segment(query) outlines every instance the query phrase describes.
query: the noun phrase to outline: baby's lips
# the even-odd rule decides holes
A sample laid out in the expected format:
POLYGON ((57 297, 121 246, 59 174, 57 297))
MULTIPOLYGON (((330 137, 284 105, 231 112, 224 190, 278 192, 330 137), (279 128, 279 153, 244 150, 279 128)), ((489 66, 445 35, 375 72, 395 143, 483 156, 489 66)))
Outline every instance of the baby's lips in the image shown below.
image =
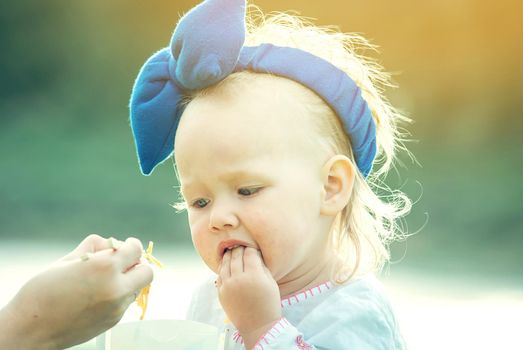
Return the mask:
POLYGON ((217 248, 217 254, 223 257, 223 256, 229 248, 237 246, 250 247, 254 245, 246 241, 235 239, 225 239, 220 242, 217 248))

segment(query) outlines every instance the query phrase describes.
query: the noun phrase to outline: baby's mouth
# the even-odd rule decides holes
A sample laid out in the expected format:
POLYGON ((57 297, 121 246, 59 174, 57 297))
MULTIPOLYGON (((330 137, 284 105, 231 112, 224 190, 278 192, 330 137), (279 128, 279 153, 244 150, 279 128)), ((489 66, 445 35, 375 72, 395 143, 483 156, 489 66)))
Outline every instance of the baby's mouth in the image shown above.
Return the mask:
POLYGON ((231 252, 235 249, 241 247, 246 248, 246 246, 237 244, 239 245, 235 245, 228 247, 225 248, 221 251, 220 256, 222 259, 224 255, 227 251, 231 251, 231 252))
POLYGON ((231 240, 225 240, 219 243, 217 254, 222 259, 224 254, 228 251, 232 251, 233 250, 240 247, 249 248, 247 247, 253 248, 259 251, 259 250, 255 245, 248 243, 244 241, 236 240, 231 240))
POLYGON ((241 245, 233 245, 235 246, 228 247, 224 250, 226 251, 231 250, 229 251, 235 250, 233 249, 240 247, 244 247, 245 249, 245 246, 241 245))

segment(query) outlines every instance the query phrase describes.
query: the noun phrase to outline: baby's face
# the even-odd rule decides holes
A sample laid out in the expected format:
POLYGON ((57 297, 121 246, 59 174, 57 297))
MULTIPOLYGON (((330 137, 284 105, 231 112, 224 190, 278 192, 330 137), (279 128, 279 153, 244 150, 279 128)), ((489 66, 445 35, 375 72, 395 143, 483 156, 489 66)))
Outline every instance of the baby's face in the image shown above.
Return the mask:
POLYGON ((309 142, 313 134, 312 127, 297 114, 297 108, 287 99, 277 97, 277 91, 242 93, 242 99, 221 95, 201 97, 191 102, 185 110, 176 135, 175 156, 183 195, 187 204, 189 221, 193 243, 204 261, 216 273, 223 255, 223 245, 236 244, 254 247, 261 251, 265 263, 277 281, 287 278, 306 270, 318 260, 331 220, 320 215, 321 192, 323 187, 320 176, 323 160, 309 142))

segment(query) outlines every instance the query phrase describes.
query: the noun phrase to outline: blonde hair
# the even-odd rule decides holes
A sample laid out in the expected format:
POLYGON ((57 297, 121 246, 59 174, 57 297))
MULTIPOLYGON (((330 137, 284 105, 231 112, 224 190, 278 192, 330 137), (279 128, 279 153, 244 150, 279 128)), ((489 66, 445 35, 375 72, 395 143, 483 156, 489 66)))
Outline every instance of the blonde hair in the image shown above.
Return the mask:
MULTIPOLYGON (((377 139, 377 156, 371 173, 366 179, 357 171, 350 202, 336 217, 330 236, 332 247, 345 263, 334 272, 333 280, 338 283, 343 283, 357 275, 382 268, 385 262, 390 259, 388 245, 393 241, 407 236, 398 223, 398 219, 410 212, 411 200, 400 191, 391 190, 381 180, 391 168, 398 150, 403 150, 410 154, 404 145, 405 139, 398 126, 398 122, 407 122, 411 120, 390 105, 383 93, 385 87, 392 86, 389 75, 376 61, 357 54, 358 50, 376 50, 375 46, 359 35, 351 33, 342 33, 331 27, 319 27, 298 16, 285 13, 276 13, 265 15, 255 5, 248 5, 246 46, 255 46, 265 43, 296 48, 309 52, 330 62, 348 74, 362 90, 362 95, 371 110, 376 125, 377 139)), ((331 152, 345 155, 355 164, 349 140, 340 120, 330 107, 317 95, 307 88, 302 91, 309 91, 303 100, 316 125, 322 147, 331 152)), ((184 100, 184 105, 195 97, 205 95, 230 81, 234 83, 251 79, 256 75, 248 72, 233 73, 217 85, 199 91, 184 100)), ((183 206, 176 205, 177 210, 183 206)))

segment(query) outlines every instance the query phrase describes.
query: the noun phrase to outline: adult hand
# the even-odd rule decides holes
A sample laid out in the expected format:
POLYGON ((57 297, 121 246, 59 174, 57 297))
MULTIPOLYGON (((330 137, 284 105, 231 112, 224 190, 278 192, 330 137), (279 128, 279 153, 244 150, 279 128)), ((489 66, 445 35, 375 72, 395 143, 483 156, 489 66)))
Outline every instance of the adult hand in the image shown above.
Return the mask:
POLYGON ((153 272, 149 265, 141 260, 143 248, 139 240, 130 237, 124 242, 116 241, 119 249, 114 249, 115 240, 103 238, 97 235, 90 235, 72 252, 27 282, 13 299, 0 313, 0 322, 4 330, 0 330, 0 348, 19 349, 63 349, 86 341, 115 325, 120 320, 128 306, 135 300, 137 292, 153 280, 153 272))
POLYGON ((226 251, 223 257, 219 272, 217 284, 219 299, 221 304, 230 320, 236 327, 242 336, 246 349, 251 349, 256 343, 281 317, 281 303, 278 285, 265 265, 261 257, 261 253, 254 248, 241 246, 231 250, 226 251))

